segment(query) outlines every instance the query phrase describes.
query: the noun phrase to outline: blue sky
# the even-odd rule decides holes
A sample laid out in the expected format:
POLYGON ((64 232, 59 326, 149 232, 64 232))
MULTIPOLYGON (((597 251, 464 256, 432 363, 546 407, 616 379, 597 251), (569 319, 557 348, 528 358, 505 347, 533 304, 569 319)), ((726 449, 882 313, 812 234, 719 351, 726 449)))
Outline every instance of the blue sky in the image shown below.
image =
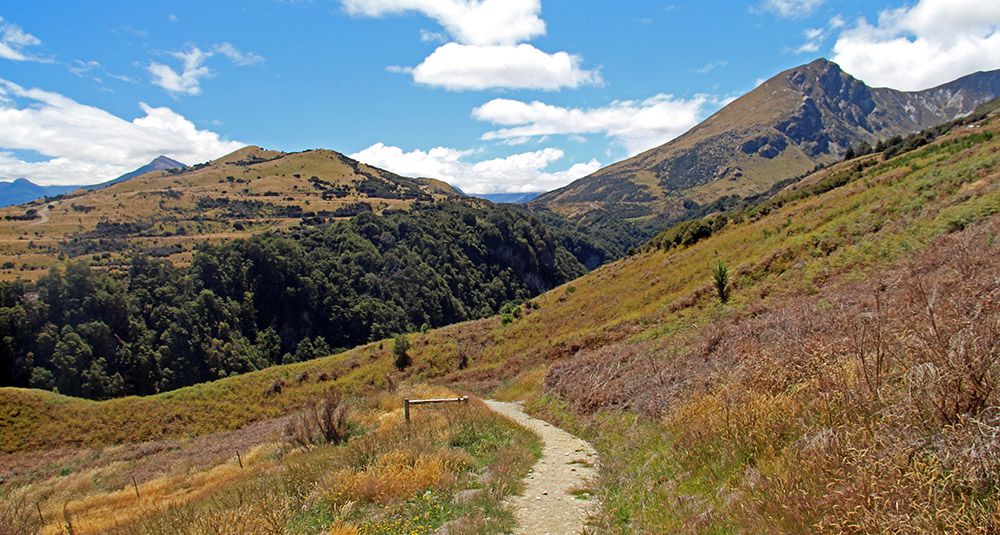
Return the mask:
POLYGON ((727 102, 780 71, 820 57, 830 57, 867 83, 920 90, 977 70, 1000 68, 1000 0, 861 1, 857 0, 649 1, 545 0, 283 0, 140 2, 40 0, 8 3, 0 8, 0 181, 26 177, 40 183, 91 183, 113 178, 163 153, 190 164, 219 156, 246 143, 290 151, 321 147, 333 149, 403 174, 444 178, 471 192, 548 190, 679 135, 727 102))

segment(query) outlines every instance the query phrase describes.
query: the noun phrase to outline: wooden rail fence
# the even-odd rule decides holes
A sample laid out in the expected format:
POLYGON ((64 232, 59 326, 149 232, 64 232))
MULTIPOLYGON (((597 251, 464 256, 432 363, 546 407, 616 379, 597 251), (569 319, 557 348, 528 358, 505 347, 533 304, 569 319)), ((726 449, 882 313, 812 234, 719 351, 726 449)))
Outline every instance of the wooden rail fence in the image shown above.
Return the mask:
POLYGON ((433 404, 448 403, 452 403, 467 404, 469 398, 466 396, 456 398, 422 399, 424 400, 416 399, 413 400, 409 399, 403 399, 405 421, 410 422, 410 409, 411 405, 433 404))

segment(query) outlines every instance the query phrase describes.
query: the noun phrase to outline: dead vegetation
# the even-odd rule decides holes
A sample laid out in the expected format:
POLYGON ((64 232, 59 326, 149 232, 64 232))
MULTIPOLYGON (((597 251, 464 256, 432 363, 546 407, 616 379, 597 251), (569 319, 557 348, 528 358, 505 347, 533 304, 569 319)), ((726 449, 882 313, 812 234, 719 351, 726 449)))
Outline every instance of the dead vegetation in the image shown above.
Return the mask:
POLYGON ((454 533, 502 533, 510 530, 514 517, 501 505, 535 460, 536 437, 474 402, 457 407, 431 407, 413 413, 411 423, 403 422, 402 397, 452 397, 456 393, 439 388, 405 387, 403 393, 377 392, 363 398, 348 398, 331 388, 293 415, 257 424, 245 430, 199 437, 188 442, 168 441, 73 453, 76 463, 50 473, 51 464, 33 465, 23 458, 17 481, 6 487, 0 505, 0 535, 46 533, 99 534, 177 534, 228 533, 265 534, 296 533, 429 533, 448 521, 454 533), (133 485, 131 474, 149 471, 133 485), (252 437, 259 440, 254 448, 245 445, 252 437))
POLYGON ((832 284, 811 297, 779 298, 713 321, 691 338, 607 345, 551 366, 544 385, 583 415, 610 409, 630 409, 661 422, 680 472, 662 482, 665 486, 685 481, 715 482, 720 496, 685 504, 674 512, 686 518, 700 517, 703 523, 688 523, 690 532, 721 524, 753 532, 910 533, 919 532, 990 533, 1000 529, 995 497, 1000 487, 1000 298, 1000 249, 995 242, 1000 220, 995 218, 937 240, 921 254, 861 280, 832 284))
POLYGON ((348 407, 344 401, 343 396, 339 390, 330 388, 320 400, 308 404, 307 408, 289 419, 284 429, 283 438, 286 445, 307 450, 311 447, 327 444, 337 445, 346 440, 349 431, 348 418, 348 407))

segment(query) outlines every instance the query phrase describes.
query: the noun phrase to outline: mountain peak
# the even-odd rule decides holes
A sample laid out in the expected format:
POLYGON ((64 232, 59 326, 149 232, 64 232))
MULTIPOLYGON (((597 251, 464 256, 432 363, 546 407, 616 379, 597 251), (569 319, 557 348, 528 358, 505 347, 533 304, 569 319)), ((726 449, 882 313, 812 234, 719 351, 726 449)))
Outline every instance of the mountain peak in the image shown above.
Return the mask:
POLYGON ((151 161, 148 166, 168 168, 176 168, 187 167, 187 165, 164 155, 160 155, 151 161))
POLYGON ((683 135, 622 162, 616 163, 532 201, 580 220, 592 214, 606 214, 641 221, 655 230, 675 220, 685 218, 726 198, 754 196, 765 192, 777 183, 809 172, 818 165, 837 161, 851 147, 917 131, 958 118, 1000 94, 1000 71, 967 76, 939 87, 919 92, 906 92, 883 88, 872 88, 827 59, 821 58, 779 73, 749 93, 743 95, 683 135))

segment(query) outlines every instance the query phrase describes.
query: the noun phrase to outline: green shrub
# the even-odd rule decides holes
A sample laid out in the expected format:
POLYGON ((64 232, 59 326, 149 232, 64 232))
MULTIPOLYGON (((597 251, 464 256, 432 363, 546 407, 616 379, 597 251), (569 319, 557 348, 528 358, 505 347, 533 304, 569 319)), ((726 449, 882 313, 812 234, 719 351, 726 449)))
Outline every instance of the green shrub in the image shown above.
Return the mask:
POLYGON ((520 304, 516 302, 508 302, 503 305, 500 310, 500 316, 503 325, 508 325, 521 318, 522 313, 520 304))
POLYGON ((721 262, 719 262, 714 271, 713 276, 713 282, 717 296, 721 303, 725 304, 728 302, 730 295, 730 291, 728 273, 728 269, 726 265, 721 262))
POLYGON ((412 359, 408 353, 410 346, 407 336, 404 334, 399 334, 394 339, 393 352, 395 356, 394 365, 395 363, 396 368, 402 371, 412 364, 412 359))

